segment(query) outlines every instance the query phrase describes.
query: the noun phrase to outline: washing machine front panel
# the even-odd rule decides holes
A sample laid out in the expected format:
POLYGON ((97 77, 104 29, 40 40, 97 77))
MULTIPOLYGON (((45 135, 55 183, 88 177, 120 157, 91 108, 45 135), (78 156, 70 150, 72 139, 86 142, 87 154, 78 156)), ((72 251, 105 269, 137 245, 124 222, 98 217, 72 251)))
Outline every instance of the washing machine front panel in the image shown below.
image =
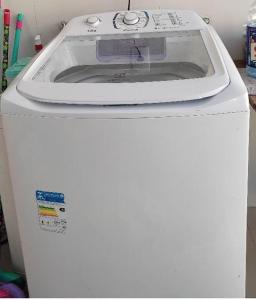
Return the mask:
POLYGON ((247 152, 248 140, 248 113, 239 113, 204 117, 185 117, 109 120, 89 120, 66 118, 50 118, 11 116, 5 119, 5 125, 13 186, 30 293, 34 297, 243 297, 245 285, 246 205, 247 152), (20 151, 15 151, 17 143, 20 151))

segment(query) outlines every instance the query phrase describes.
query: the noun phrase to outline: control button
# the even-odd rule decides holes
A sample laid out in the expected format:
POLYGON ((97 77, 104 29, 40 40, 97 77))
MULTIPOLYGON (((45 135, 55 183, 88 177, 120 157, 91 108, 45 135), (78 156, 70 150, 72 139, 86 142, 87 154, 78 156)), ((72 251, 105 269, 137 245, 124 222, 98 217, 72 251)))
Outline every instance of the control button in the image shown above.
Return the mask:
POLYGON ((123 20, 125 24, 130 25, 134 25, 138 23, 139 22, 139 18, 137 14, 132 12, 129 12, 125 14, 124 19, 125 20, 123 20))
POLYGON ((95 27, 99 25, 100 21, 100 19, 96 16, 91 16, 87 18, 86 23, 90 26, 91 26, 95 27))

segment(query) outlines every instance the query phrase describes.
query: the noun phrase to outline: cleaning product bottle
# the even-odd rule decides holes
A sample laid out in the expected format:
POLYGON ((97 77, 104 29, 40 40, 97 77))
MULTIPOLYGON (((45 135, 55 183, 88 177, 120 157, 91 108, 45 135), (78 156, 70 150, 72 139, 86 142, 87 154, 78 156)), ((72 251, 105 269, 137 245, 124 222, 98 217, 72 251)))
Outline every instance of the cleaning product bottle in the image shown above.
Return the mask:
POLYGON ((43 48, 43 43, 42 45, 41 37, 40 35, 36 35, 34 40, 35 48, 36 53, 40 52, 43 48))
POLYGON ((246 65, 247 73, 249 76, 256 77, 256 0, 254 0, 251 5, 249 11, 247 27, 247 54, 246 56, 247 60, 246 65))

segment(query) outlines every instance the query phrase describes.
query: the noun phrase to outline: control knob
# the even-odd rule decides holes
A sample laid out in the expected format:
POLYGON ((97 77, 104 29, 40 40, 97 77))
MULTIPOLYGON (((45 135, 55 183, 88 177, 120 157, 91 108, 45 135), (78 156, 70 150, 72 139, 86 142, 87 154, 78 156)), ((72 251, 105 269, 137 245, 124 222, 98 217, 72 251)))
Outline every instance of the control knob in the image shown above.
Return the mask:
POLYGON ((126 25, 134 25, 138 23, 139 22, 139 18, 137 14, 133 12, 129 12, 125 14, 123 21, 126 25))
POLYGON ((87 18, 86 23, 87 25, 95 27, 99 25, 100 21, 100 19, 96 16, 91 16, 87 18))

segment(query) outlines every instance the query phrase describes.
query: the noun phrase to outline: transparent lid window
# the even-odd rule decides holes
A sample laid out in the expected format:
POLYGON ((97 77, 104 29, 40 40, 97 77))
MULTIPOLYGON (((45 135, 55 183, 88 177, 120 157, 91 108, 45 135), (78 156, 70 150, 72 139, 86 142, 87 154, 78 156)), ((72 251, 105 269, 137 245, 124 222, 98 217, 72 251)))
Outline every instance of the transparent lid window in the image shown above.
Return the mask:
POLYGON ((65 38, 48 61, 39 69, 33 77, 33 81, 43 82, 64 83, 124 83, 166 81, 191 79, 208 77, 214 75, 214 68, 203 40, 200 31, 191 31, 175 32, 154 36, 151 34, 145 34, 138 36, 124 36, 80 37, 71 37, 65 38))

